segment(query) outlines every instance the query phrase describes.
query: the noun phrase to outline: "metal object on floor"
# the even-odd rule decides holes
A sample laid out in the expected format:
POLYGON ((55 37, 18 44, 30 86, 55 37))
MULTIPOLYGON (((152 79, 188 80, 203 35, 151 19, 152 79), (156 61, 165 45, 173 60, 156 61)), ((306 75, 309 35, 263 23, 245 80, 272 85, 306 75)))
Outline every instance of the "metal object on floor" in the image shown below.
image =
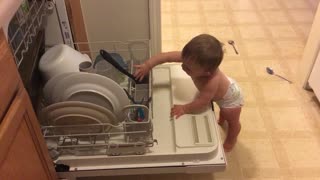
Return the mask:
POLYGON ((282 76, 279 75, 275 73, 273 69, 269 67, 266 67, 266 70, 268 74, 277 76, 278 77, 284 80, 285 80, 291 84, 293 82, 287 79, 282 76))
POLYGON ((233 48, 236 54, 239 54, 235 46, 235 42, 232 40, 228 40, 228 44, 230 44, 233 48))

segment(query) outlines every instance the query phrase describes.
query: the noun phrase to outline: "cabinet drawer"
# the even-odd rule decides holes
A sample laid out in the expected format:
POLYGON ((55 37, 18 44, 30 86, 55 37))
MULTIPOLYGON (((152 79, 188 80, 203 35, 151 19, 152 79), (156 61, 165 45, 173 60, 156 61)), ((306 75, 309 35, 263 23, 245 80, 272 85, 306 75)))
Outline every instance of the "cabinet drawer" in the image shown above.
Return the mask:
POLYGON ((8 108, 10 103, 18 89, 20 80, 16 65, 13 56, 2 29, 0 29, 0 81, 1 85, 0 92, 0 121, 1 121, 8 108))

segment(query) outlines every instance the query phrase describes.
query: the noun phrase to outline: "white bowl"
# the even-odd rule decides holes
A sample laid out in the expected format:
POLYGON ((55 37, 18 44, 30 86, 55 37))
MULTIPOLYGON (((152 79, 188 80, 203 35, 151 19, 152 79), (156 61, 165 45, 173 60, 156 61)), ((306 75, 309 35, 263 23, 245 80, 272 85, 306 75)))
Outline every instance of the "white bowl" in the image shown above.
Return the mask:
POLYGON ((53 77, 60 74, 64 73, 73 72, 79 72, 79 64, 86 61, 92 62, 91 61, 88 55, 84 54, 83 54, 64 44, 60 44, 51 48, 47 51, 44 54, 41 58, 39 64, 39 69, 42 74, 44 80, 47 81, 53 77))

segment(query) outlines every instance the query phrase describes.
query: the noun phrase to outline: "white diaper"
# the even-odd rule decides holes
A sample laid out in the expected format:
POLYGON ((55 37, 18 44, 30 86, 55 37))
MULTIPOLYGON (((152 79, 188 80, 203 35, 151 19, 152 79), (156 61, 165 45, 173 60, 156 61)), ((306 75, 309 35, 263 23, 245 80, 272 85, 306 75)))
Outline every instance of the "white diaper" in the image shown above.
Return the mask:
POLYGON ((228 77, 230 84, 228 89, 226 93, 221 100, 217 101, 216 102, 220 108, 227 108, 240 107, 244 105, 243 95, 241 90, 237 83, 232 79, 228 77))

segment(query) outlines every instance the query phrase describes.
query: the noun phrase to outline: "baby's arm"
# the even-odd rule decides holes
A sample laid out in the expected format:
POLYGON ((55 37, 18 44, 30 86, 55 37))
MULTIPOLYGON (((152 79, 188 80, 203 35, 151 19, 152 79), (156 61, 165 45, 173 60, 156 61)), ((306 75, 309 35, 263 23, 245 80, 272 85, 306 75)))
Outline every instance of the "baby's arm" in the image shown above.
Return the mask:
POLYGON ((152 57, 148 60, 143 63, 147 64, 150 68, 151 70, 154 66, 167 62, 182 62, 181 53, 180 51, 174 51, 172 52, 161 53, 152 57))
POLYGON ((134 76, 141 81, 146 74, 155 66, 166 62, 182 62, 181 53, 180 51, 173 51, 175 52, 171 52, 161 53, 152 57, 143 63, 143 64, 133 66, 137 69, 134 75, 134 76))
POLYGON ((217 86, 211 86, 211 88, 208 84, 207 87, 203 88, 203 90, 201 90, 198 96, 191 102, 187 104, 183 105, 174 105, 174 106, 171 110, 171 116, 176 116, 176 118, 180 118, 179 117, 184 114, 189 114, 198 113, 204 109, 210 104, 213 97, 213 96, 217 90, 217 86))

